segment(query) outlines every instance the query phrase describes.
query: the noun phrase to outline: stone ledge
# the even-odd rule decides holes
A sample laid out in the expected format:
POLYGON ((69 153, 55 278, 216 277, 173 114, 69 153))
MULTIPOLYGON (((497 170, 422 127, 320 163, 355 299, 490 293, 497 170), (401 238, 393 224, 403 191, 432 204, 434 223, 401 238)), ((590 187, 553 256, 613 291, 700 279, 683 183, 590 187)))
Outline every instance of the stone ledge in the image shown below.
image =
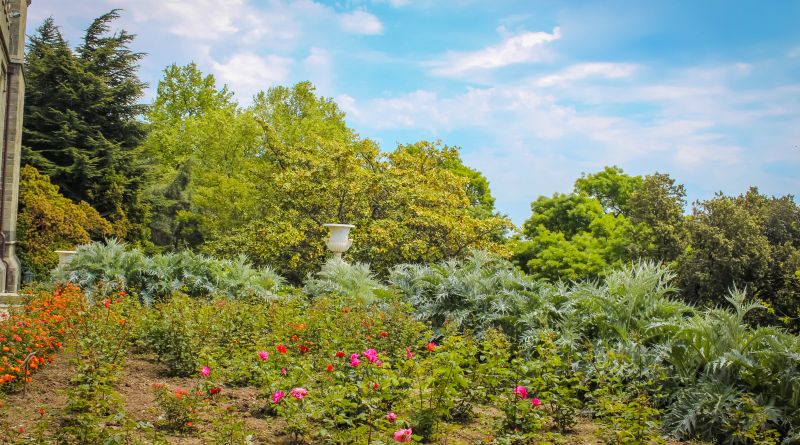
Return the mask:
POLYGON ((0 293, 0 305, 19 305, 23 303, 23 298, 19 294, 15 293, 0 293))

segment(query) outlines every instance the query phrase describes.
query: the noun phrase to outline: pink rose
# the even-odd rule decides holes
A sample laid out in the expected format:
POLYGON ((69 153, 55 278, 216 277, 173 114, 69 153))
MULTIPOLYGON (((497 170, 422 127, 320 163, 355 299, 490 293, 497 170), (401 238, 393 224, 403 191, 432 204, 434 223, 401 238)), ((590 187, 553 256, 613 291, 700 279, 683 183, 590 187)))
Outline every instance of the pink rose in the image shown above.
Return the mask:
POLYGON ((199 372, 203 377, 209 377, 211 372, 210 368, 208 366, 204 366, 199 372))
POLYGON ((372 363, 376 362, 378 359, 378 354, 376 350, 371 348, 363 352, 364 357, 366 357, 369 362, 372 363))
POLYGON ((294 398, 298 400, 301 400, 308 395, 308 390, 304 388, 295 388, 291 390, 290 395, 294 398))
POLYGON ((274 392, 272 396, 273 402, 274 404, 278 404, 285 396, 284 392, 280 390, 274 392))
POLYGON ((412 428, 407 428, 405 429, 401 429, 394 432, 393 436, 394 442, 404 443, 411 442, 412 428))
POLYGON ((523 399, 526 399, 528 394, 526 388, 522 386, 516 386, 514 389, 514 394, 523 399))
POLYGON ((257 353, 259 354, 258 355, 260 359, 260 360, 264 361, 268 359, 269 355, 269 353, 265 351, 261 351, 257 353))
POLYGON ((386 418, 390 423, 395 423, 396 419, 397 421, 397 416, 393 411, 392 413, 391 411, 387 413, 386 418))

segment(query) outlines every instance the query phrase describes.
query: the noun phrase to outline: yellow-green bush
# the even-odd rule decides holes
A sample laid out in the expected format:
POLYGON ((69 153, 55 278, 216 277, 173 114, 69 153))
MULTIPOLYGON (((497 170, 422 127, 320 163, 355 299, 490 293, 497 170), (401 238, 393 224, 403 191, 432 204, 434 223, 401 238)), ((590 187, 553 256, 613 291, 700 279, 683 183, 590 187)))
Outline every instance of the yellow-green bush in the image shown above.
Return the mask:
POLYGON ((40 277, 56 266, 59 260, 53 250, 74 248, 76 245, 88 243, 93 238, 108 236, 112 230, 111 224, 86 202, 75 203, 60 194, 58 186, 51 183, 49 177, 38 172, 33 166, 22 166, 20 173, 20 209, 18 217, 18 231, 19 255, 25 269, 40 277))

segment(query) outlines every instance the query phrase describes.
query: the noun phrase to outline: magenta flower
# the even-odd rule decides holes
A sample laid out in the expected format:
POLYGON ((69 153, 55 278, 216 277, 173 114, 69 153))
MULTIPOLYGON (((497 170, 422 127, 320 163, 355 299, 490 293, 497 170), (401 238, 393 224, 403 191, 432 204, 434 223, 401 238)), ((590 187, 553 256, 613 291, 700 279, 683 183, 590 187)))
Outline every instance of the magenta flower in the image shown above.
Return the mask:
POLYGON ((395 423, 396 419, 397 421, 397 415, 393 412, 391 411, 387 413, 386 418, 390 423, 395 423))
POLYGON ((360 360, 358 359, 359 355, 356 353, 352 353, 350 359, 350 364, 352 367, 356 367, 360 364, 360 360))
POLYGON ((211 372, 210 368, 208 366, 204 366, 199 372, 203 377, 209 377, 211 372))
POLYGON ((260 359, 260 360, 264 361, 268 359, 269 355, 269 353, 265 351, 261 351, 257 353, 259 354, 258 355, 260 359))
POLYGON ((542 404, 541 403, 540 399, 539 399, 535 397, 531 399, 531 402, 534 407, 537 407, 542 404))
POLYGON ((410 347, 407 346, 405 349, 406 349, 406 358, 409 359, 413 358, 413 355, 415 355, 411 352, 410 347))
POLYGON ((378 360, 378 354, 376 350, 371 348, 366 350, 363 354, 371 364, 378 360))
POLYGON ((522 386, 516 386, 513 392, 519 397, 523 399, 526 399, 528 394, 526 388, 522 386))
POLYGON ((286 374, 287 376, 287 372, 286 368, 282 368, 281 370, 281 374, 285 376, 286 374))
POLYGON ((304 388, 293 388, 290 393, 290 395, 294 398, 298 400, 301 400, 308 395, 308 390, 304 388))
POLYGON ((280 390, 274 392, 272 396, 273 402, 274 404, 278 404, 285 396, 284 392, 280 390))
POLYGON ((405 429, 401 429, 394 432, 393 436, 394 442, 404 443, 411 442, 412 428, 407 428, 405 429))
POLYGON ((382 365, 382 361, 378 360, 375 361, 375 366, 378 367, 380 367, 382 365))

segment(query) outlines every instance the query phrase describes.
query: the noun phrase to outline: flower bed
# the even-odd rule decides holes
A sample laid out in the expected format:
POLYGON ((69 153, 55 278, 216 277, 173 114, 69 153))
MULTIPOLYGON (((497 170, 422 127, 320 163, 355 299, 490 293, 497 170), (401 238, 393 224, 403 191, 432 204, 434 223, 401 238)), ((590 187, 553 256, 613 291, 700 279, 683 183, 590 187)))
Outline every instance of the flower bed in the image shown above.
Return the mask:
POLYGON ((43 292, 31 297, 25 307, 11 312, 0 321, 0 390, 5 391, 13 390, 30 381, 37 370, 53 361, 55 353, 63 347, 68 332, 80 319, 77 314, 86 301, 77 286, 67 285, 52 292, 43 292))

